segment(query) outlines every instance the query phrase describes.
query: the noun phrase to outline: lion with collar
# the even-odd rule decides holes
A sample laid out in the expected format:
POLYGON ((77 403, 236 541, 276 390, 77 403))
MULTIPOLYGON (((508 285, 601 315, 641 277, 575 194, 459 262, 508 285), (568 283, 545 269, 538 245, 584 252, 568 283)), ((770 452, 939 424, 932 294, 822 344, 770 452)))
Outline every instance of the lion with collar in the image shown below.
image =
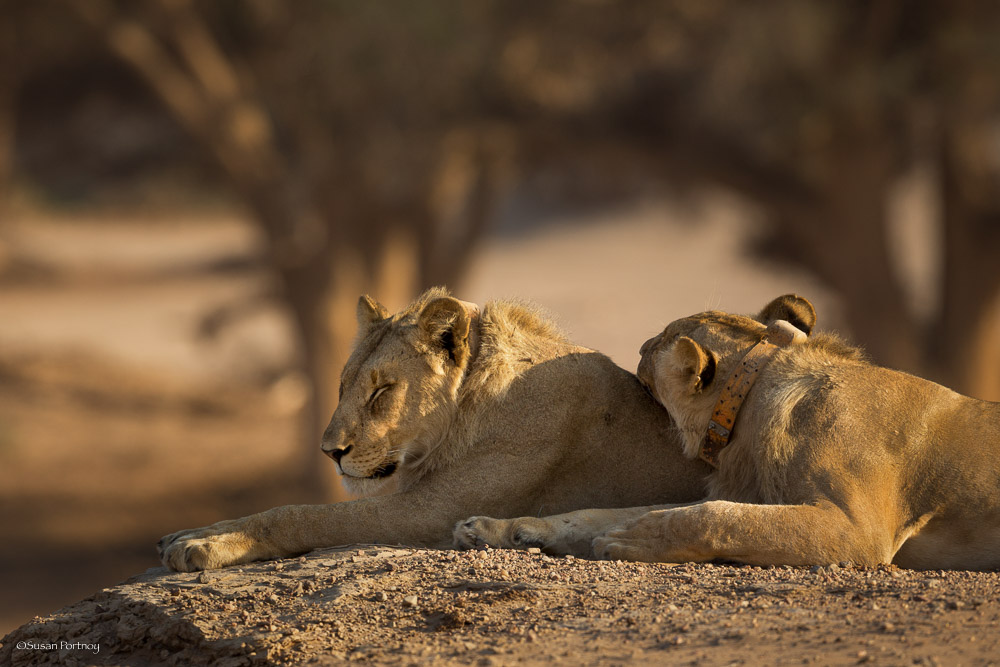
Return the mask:
POLYGON ((789 294, 768 304, 756 318, 713 311, 678 320, 643 345, 638 377, 675 420, 687 459, 703 458, 712 466, 706 499, 692 504, 572 513, 561 517, 504 521, 477 518, 459 525, 466 542, 471 531, 483 540, 502 541, 518 521, 554 552, 585 542, 586 532, 593 538, 593 555, 602 558, 668 562, 726 560, 759 565, 810 565, 848 561, 864 565, 891 563, 914 569, 991 569, 1000 567, 1000 405, 963 396, 938 384, 867 362, 859 350, 828 334, 812 335, 816 312, 807 300, 789 294))
POLYGON ((636 379, 605 356, 569 342, 549 320, 527 305, 505 301, 491 301, 483 307, 459 300, 436 287, 395 315, 366 295, 358 301, 358 340, 341 376, 340 401, 321 444, 343 476, 346 489, 363 497, 349 502, 278 507, 255 515, 167 535, 158 544, 163 564, 180 571, 201 570, 300 554, 316 548, 358 543, 449 547, 455 521, 476 513, 504 517, 557 513, 589 507, 613 507, 696 500, 702 493, 706 464, 684 458, 671 420, 636 379))

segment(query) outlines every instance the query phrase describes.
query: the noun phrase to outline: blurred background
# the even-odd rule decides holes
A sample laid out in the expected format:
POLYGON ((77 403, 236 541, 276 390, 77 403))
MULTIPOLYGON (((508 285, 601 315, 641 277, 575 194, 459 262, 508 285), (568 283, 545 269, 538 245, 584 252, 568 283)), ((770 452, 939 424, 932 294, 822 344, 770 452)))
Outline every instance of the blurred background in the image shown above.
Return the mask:
POLYGON ((710 308, 753 313, 778 293, 798 292, 816 303, 822 327, 845 332, 882 364, 920 374, 982 399, 1000 400, 1000 3, 914 0, 634 1, 435 0, 409 1, 0 0, 0 532, 0 633, 156 564, 153 544, 168 532, 287 503, 343 498, 332 466, 319 455, 318 438, 335 405, 337 379, 354 335, 356 299, 368 291, 394 311, 428 285, 446 284, 463 300, 522 297, 547 308, 572 337, 634 370, 639 344, 672 319, 710 308))

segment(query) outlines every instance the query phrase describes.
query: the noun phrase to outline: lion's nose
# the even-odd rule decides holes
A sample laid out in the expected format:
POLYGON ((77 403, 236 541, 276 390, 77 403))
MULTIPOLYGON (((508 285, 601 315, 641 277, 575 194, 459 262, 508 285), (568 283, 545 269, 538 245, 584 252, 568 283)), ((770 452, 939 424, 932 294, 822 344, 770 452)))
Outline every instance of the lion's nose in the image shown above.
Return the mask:
POLYGON ((330 450, 325 452, 329 456, 337 463, 339 464, 343 456, 350 452, 354 445, 349 445, 345 448, 339 448, 330 450))
POLYGON ((343 448, 344 442, 349 439, 346 432, 343 428, 337 427, 331 420, 331 424, 324 430, 321 440, 321 448, 323 452, 329 455, 333 451, 343 448))

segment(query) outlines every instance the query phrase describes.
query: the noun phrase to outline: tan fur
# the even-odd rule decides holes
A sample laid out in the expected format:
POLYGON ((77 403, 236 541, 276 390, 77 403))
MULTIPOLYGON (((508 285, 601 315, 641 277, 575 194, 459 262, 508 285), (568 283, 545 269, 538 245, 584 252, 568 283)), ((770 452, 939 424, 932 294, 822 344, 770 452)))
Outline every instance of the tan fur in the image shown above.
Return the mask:
MULTIPOLYGON (((832 335, 817 335, 781 351, 761 373, 739 412, 730 444, 719 455, 719 469, 710 475, 708 498, 702 502, 670 507, 571 513, 563 516, 490 523, 489 529, 501 534, 508 524, 524 521, 560 546, 582 547, 591 535, 596 557, 671 562, 723 559, 762 565, 826 564, 847 561, 868 565, 892 562, 904 567, 923 569, 991 569, 1000 567, 1000 405, 965 397, 932 382, 870 364, 859 351, 832 335)), ((638 375, 677 420, 687 457, 696 456, 723 383, 746 351, 762 337, 768 319, 789 319, 811 330, 808 301, 800 305, 798 321, 789 307, 806 300, 789 296, 774 301, 756 319, 712 311, 676 321, 644 345, 638 375), (702 359, 717 359, 715 379, 702 387, 696 381, 702 359)))
MULTIPOLYGON (((531 307, 511 302, 491 302, 481 309, 435 288, 394 316, 367 296, 358 305, 359 337, 343 372, 341 401, 324 436, 323 449, 339 460, 347 487, 366 498, 332 505, 279 507, 259 514, 167 536, 159 543, 164 564, 180 571, 206 569, 302 553, 315 548, 354 543, 376 543, 450 547, 454 523, 477 512, 503 517, 563 512, 588 507, 614 507, 695 500, 703 494, 707 466, 683 459, 670 417, 647 394, 635 376, 615 366, 606 356, 569 343, 552 323, 531 307)), ((527 532, 507 535, 518 546, 531 546, 535 537, 527 532)))

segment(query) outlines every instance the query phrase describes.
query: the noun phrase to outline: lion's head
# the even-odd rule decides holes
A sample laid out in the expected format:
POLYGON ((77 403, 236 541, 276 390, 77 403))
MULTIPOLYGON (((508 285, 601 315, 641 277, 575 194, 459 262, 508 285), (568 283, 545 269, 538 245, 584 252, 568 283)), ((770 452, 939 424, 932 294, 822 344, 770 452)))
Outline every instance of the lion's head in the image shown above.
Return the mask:
POLYGON ((641 358, 637 371, 639 379, 668 411, 682 433, 685 455, 691 458, 697 456, 722 385, 744 353, 764 337, 768 326, 778 320, 784 320, 807 335, 811 333, 816 321, 815 311, 809 300, 793 295, 786 295, 773 300, 755 317, 735 315, 718 311, 710 311, 677 320, 668 325, 662 333, 646 341, 640 349, 641 358))
POLYGON ((349 491, 363 495, 385 491, 406 467, 422 460, 444 437, 457 411, 457 394, 463 377, 476 352, 475 324, 478 317, 478 307, 449 296, 445 290, 436 288, 425 293, 406 309, 391 316, 381 304, 367 296, 360 297, 357 310, 359 331, 356 345, 342 372, 339 404, 323 437, 322 448, 337 464, 349 491))

